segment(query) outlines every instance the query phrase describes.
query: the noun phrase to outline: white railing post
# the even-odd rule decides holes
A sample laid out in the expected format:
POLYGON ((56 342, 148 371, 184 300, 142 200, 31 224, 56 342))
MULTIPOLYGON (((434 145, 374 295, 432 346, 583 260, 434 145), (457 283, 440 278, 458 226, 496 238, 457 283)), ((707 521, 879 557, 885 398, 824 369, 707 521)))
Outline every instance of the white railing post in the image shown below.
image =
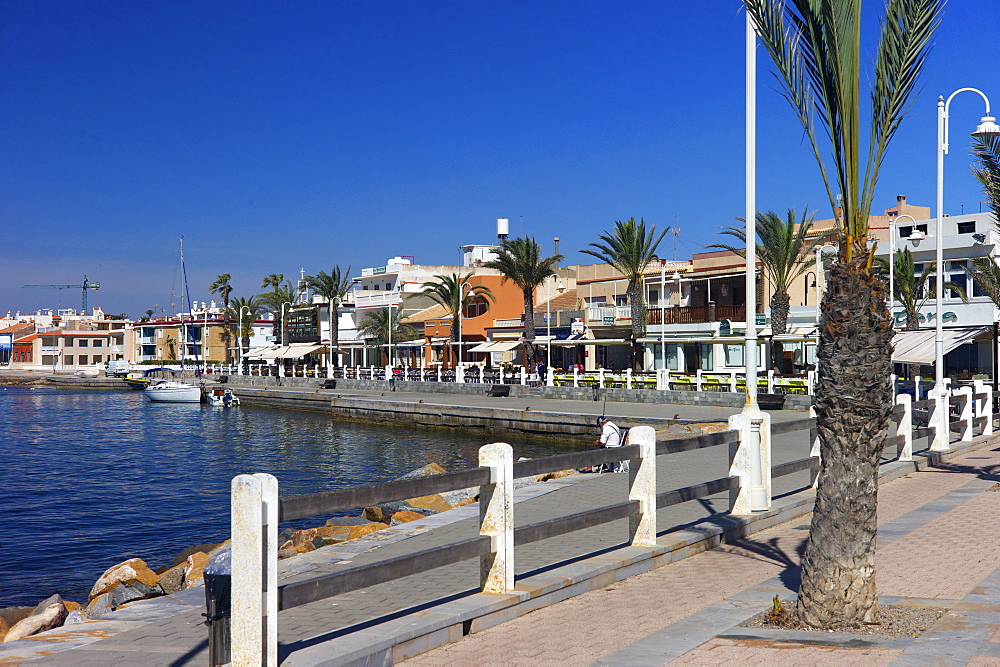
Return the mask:
MULTIPOLYGON (((810 451, 809 456, 818 459, 819 466, 810 472, 812 488, 817 488, 818 484, 819 472, 822 462, 821 443, 818 426, 818 424, 810 428, 810 451)), ((816 413, 814 405, 810 405, 809 412, 810 417, 816 419, 816 413)))
POLYGON ((520 370, 520 384, 524 387, 527 383, 527 370, 525 366, 522 366, 520 370))
POLYGON ((278 481, 272 475, 260 473, 253 475, 240 475, 232 479, 231 489, 232 584, 231 593, 231 657, 233 665, 263 665, 270 667, 277 665, 277 543, 278 481))
POLYGON ((904 439, 902 444, 897 446, 897 459, 900 461, 912 461, 912 397, 908 394, 902 393, 895 397, 895 405, 903 407, 903 415, 898 418, 897 422, 896 435, 904 439))
POLYGON ((815 371, 809 370, 806 375, 807 375, 807 394, 811 396, 814 394, 815 375, 815 371))
POLYGON ((982 396, 976 402, 976 410, 975 415, 977 419, 986 418, 981 435, 991 435, 993 431, 992 423, 993 417, 993 408, 992 387, 986 384, 981 380, 974 381, 974 390, 977 395, 982 396))
POLYGON ((464 374, 464 367, 460 362, 455 369, 455 383, 465 383, 464 374))
POLYGON ((947 388, 940 390, 936 386, 928 392, 929 398, 934 402, 930 415, 929 426, 935 429, 930 450, 935 451, 950 451, 950 392, 947 388))
POLYGON ((770 368, 767 372, 767 393, 771 394, 775 394, 774 387, 774 370, 770 368))
POLYGON ((629 429, 626 445, 639 445, 639 457, 632 461, 629 467, 629 500, 637 500, 639 504, 639 513, 629 519, 631 545, 636 546, 655 546, 656 542, 656 434, 654 428, 647 426, 639 426, 629 429))
POLYGON ((737 371, 730 371, 730 391, 733 393, 737 393, 738 389, 737 371))
POLYGON ((625 388, 630 389, 634 388, 633 385, 633 381, 632 368, 627 368, 625 375, 625 388))
POLYGON ((914 385, 915 389, 914 398, 915 401, 921 401, 920 388, 921 376, 917 375, 914 378, 914 385))
POLYGON ((960 418, 964 423, 961 434, 960 441, 965 442, 970 442, 973 437, 973 422, 975 410, 973 404, 974 399, 973 388, 969 386, 963 386, 955 390, 955 395, 963 397, 960 418))
POLYGON ((599 387, 604 388, 605 384, 605 372, 603 367, 598 369, 598 383, 599 387))
POLYGON ((573 373, 573 387, 578 389, 579 385, 579 370, 578 366, 574 366, 573 373))
POLYGON ((728 419, 729 429, 739 431, 739 441, 730 444, 730 467, 729 476, 740 477, 740 487, 736 490, 730 489, 730 513, 738 515, 751 515, 751 492, 755 467, 759 465, 761 480, 767 499, 767 508, 771 507, 771 495, 770 414, 761 411, 759 418, 752 418, 744 413, 733 415, 728 419), (754 441, 759 438, 760 445, 760 461, 751 461, 754 441))
POLYGON ((701 392, 702 390, 702 384, 703 380, 702 375, 702 369, 696 369, 696 376, 695 381, 696 391, 701 392))
POLYGON ((491 484, 480 486, 480 535, 491 537, 491 553, 480 557, 480 586, 484 593, 509 593, 514 591, 513 490, 513 449, 508 443, 495 443, 479 448, 479 466, 490 468, 491 484))

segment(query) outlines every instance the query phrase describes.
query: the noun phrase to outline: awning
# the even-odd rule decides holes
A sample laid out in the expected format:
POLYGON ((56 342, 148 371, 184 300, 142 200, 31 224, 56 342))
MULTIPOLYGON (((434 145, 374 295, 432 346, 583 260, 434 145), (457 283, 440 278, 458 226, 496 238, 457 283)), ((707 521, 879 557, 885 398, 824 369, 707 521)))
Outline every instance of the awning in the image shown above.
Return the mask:
MULTIPOLYGON (((913 331, 901 331, 895 334, 893 341, 892 361, 900 363, 934 364, 935 355, 935 329, 913 331)), ((978 334, 989 327, 970 327, 968 328, 955 328, 943 330, 944 354, 971 340, 978 334)))
POLYGON ((291 345, 257 349, 247 354, 245 358, 252 360, 267 360, 301 358, 306 355, 325 350, 326 346, 309 343, 296 343, 291 345))
POLYGON ((503 352, 511 350, 521 345, 521 343, 517 341, 485 341, 468 350, 469 353, 503 352))

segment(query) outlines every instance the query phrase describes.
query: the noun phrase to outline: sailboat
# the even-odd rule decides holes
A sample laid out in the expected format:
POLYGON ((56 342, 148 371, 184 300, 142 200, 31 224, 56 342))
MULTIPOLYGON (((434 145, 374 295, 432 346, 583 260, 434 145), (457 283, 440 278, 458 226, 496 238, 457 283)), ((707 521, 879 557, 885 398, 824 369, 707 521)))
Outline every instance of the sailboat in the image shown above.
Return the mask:
MULTIPOLYGON (((173 380, 162 380, 143 389, 148 400, 155 402, 184 403, 201 403, 203 391, 200 386, 173 380)), ((180 259, 186 299, 188 304, 188 311, 193 312, 189 291, 183 252, 183 236, 180 240, 180 259)), ((194 346, 196 376, 200 378, 201 374, 197 345, 194 346)), ((182 314, 181 319, 182 331, 184 326, 184 318, 182 314)))

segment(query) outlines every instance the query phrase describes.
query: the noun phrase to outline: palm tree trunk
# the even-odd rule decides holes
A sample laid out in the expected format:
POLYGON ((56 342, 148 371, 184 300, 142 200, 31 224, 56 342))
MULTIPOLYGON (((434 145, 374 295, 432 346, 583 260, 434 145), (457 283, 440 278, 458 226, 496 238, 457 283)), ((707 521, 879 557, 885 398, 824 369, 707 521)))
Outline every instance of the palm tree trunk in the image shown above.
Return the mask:
MULTIPOLYGON (((786 333, 790 302, 788 292, 775 292, 772 296, 770 304, 772 321, 771 326, 773 335, 782 335, 786 333)), ((784 344, 772 340, 771 349, 771 368, 779 372, 785 372, 784 363, 784 344)))
POLYGON ((892 408, 891 367, 891 318, 887 308, 885 283, 865 266, 865 257, 851 262, 838 262, 831 267, 829 287, 823 299, 818 362, 820 371, 815 393, 817 424, 821 441, 821 465, 810 534, 803 560, 797 612, 802 621, 817 628, 839 623, 854 624, 878 621, 878 610, 875 580, 875 553, 878 463, 892 408))
POLYGON ((524 308, 525 354, 526 365, 529 369, 535 366, 536 353, 534 345, 535 335, 533 304, 533 290, 523 290, 524 308))
POLYGON ((644 347, 640 340, 645 335, 646 325, 646 318, 645 305, 640 284, 630 281, 627 288, 628 299, 631 306, 631 336, 632 340, 631 351, 632 358, 630 364, 633 371, 641 370, 640 366, 644 365, 644 347))
MULTIPOLYGON (((915 311, 907 313, 906 324, 906 330, 911 331, 919 330, 919 312, 915 311)), ((908 368, 911 380, 920 375, 920 364, 908 364, 908 368)))

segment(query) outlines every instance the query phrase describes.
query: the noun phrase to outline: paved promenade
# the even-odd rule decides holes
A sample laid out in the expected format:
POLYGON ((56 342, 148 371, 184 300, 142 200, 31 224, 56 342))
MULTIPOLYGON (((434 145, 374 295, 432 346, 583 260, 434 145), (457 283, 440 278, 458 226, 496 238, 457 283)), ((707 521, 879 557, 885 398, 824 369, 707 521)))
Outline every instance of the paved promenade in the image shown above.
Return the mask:
MULTIPOLYGON (((574 599, 583 582, 555 595, 564 601, 481 633, 476 621, 467 625, 473 633, 458 643, 417 657, 417 661, 472 663, 663 662, 697 649, 707 650, 709 641, 732 642, 732 626, 755 612, 775 594, 795 591, 795 562, 809 520, 800 518, 732 545, 615 583, 615 570, 587 581, 585 590, 601 589, 574 599), (497 632, 525 632, 517 638, 504 638, 497 632), (554 613, 552 626, 535 626, 554 613), (699 631, 685 630, 688 622, 699 631)), ((279 615, 279 653, 286 664, 315 664, 344 653, 344 645, 411 631, 415 620, 446 616, 445 607, 471 603, 478 584, 478 562, 469 561, 294 608, 279 615)), ((102 619, 67 628, 62 643, 37 640, 0 645, 0 664, 34 659, 36 664, 80 665, 143 664, 152 665, 204 664, 207 660, 207 633, 202 624, 203 588, 131 606, 102 619)), ((890 531, 914 532, 971 492, 995 503, 1000 493, 982 493, 1000 460, 996 451, 972 454, 935 472, 915 473, 884 488, 881 515, 884 540, 904 538, 890 531)), ((470 505, 430 518, 433 529, 417 530, 419 522, 373 534, 374 539, 330 547, 281 562, 282 582, 397 556, 467 538, 478 533, 478 508, 470 505)), ((995 535, 977 541, 974 515, 963 524, 948 518, 943 527, 962 531, 943 536, 941 552, 928 552, 921 537, 917 551, 905 553, 899 576, 918 573, 908 593, 903 586, 885 587, 895 560, 880 571, 881 592, 909 598, 934 596, 918 591, 928 579, 944 589, 933 594, 956 604, 991 573, 980 567, 949 589, 937 572, 956 573, 949 563, 990 562, 995 569, 1000 554, 956 553, 957 545, 977 550, 983 543, 1000 544, 995 535)), ((587 556, 589 563, 628 560, 627 521, 620 521, 518 547, 514 563, 521 582, 557 581, 553 586, 566 586, 567 572, 594 566, 574 565, 551 571, 554 563, 587 556)), ((577 475, 521 488, 516 494, 516 525, 524 525, 623 500, 627 493, 627 475, 577 475)), ((660 458, 657 463, 661 492, 722 477, 728 474, 727 447, 713 447, 660 458)), ((725 524, 728 496, 721 494, 660 510, 657 527, 661 544, 675 543, 680 530, 695 534, 725 524)), ((724 421, 733 411, 723 408, 620 403, 609 403, 606 412, 627 424, 629 416, 671 418, 682 410, 681 420, 724 421)), ((809 473, 801 472, 774 480, 776 502, 807 509, 809 473)), ((778 464, 808 455, 808 430, 774 437, 772 463, 778 464)), ((533 409, 596 415, 594 402, 532 399, 533 409)), ((490 397, 422 394, 410 398, 427 402, 490 401, 490 397)), ((804 412, 779 412, 772 415, 776 422, 804 418, 804 412)), ((394 392, 392 398, 399 401, 407 393, 394 392)))
POLYGON ((974 452, 942 465, 889 482, 879 489, 878 587, 882 604, 949 608, 948 612, 918 639, 742 628, 737 625, 767 607, 774 594, 791 601, 798 586, 799 559, 808 533, 809 517, 791 521, 730 544, 553 605, 409 660, 408 665, 511 664, 515 665, 596 664, 656 665, 661 664, 1000 664, 1000 494, 1000 447, 974 452))

